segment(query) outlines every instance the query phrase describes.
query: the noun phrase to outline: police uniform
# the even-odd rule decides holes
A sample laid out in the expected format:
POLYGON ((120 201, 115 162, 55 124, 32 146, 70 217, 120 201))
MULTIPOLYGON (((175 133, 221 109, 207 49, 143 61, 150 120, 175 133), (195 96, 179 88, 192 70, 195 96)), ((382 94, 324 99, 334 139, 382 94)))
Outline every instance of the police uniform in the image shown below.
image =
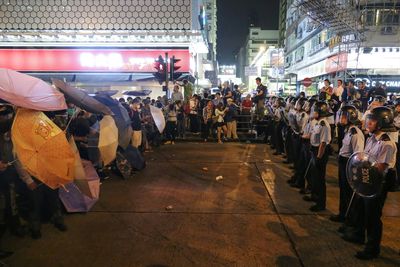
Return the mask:
POLYGON ((339 215, 340 219, 344 219, 346 214, 347 209, 351 199, 352 191, 347 180, 346 171, 346 166, 349 158, 353 153, 358 152, 362 152, 364 149, 364 145, 365 141, 363 132, 357 126, 351 125, 346 131, 344 137, 342 141, 342 146, 339 152, 338 168, 339 180, 340 195, 339 208, 339 215))
POLYGON ((364 212, 365 220, 364 229, 366 230, 367 238, 366 246, 364 252, 376 256, 380 254, 380 245, 382 237, 382 233, 383 225, 381 219, 382 211, 389 189, 389 184, 387 183, 391 175, 393 175, 393 169, 396 163, 396 158, 397 148, 395 144, 386 133, 381 133, 378 135, 373 134, 369 139, 368 137, 365 148, 365 152, 372 155, 376 158, 377 163, 382 163, 387 165, 387 170, 384 174, 385 178, 385 182, 380 193, 374 198, 363 198, 364 206, 364 212))
POLYGON ((313 206, 320 210, 325 209, 326 205, 326 181, 325 183, 326 167, 328 161, 330 149, 329 145, 331 141, 331 131, 330 126, 326 119, 322 118, 323 119, 319 119, 312 129, 310 138, 311 150, 313 162, 311 186, 311 199, 315 201, 317 206, 313 206), (326 145, 324 153, 321 158, 317 158, 319 148, 322 143, 325 143, 326 145))
POLYGON ((277 107, 274 112, 274 141, 276 152, 274 153, 275 155, 282 154, 284 151, 284 146, 282 133, 284 113, 284 108, 282 107, 277 107))
POLYGON ((305 158, 303 158, 302 151, 302 147, 303 142, 302 138, 303 130, 308 120, 308 114, 304 111, 296 111, 294 120, 292 128, 294 133, 293 134, 292 144, 293 148, 294 168, 295 172, 290 181, 293 187, 303 188, 305 184, 304 181, 304 177, 301 177, 301 172, 302 166, 309 162, 305 162, 305 158))

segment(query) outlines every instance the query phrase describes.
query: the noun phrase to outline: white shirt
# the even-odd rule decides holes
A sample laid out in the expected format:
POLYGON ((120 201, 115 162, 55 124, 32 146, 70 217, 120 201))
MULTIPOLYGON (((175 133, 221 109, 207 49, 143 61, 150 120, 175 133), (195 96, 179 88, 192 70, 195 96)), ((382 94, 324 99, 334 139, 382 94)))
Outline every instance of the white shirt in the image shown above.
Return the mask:
POLYGON ((395 144, 392 140, 386 141, 381 140, 382 136, 386 133, 382 133, 377 136, 374 134, 368 138, 366 143, 365 152, 375 157, 377 161, 377 163, 382 163, 387 164, 389 168, 394 168, 396 163, 396 158, 397 148, 395 144))
POLYGON ((325 142, 323 143, 329 144, 331 141, 331 129, 329 124, 324 118, 317 121, 317 122, 312 129, 311 133, 310 142, 313 147, 318 146, 322 143, 325 142))
POLYGON ((349 158, 352 154, 357 152, 361 152, 364 150, 364 146, 365 140, 363 132, 358 127, 354 126, 350 126, 345 135, 342 141, 342 146, 339 152, 339 155, 343 157, 349 158))
POLYGON ((298 129, 300 133, 303 133, 307 124, 309 119, 309 115, 305 112, 304 111, 300 112, 297 112, 296 115, 296 124, 297 122, 298 129))
POLYGON ((338 86, 338 87, 334 89, 334 94, 339 97, 340 102, 341 101, 341 97, 343 93, 344 89, 342 86, 338 86))

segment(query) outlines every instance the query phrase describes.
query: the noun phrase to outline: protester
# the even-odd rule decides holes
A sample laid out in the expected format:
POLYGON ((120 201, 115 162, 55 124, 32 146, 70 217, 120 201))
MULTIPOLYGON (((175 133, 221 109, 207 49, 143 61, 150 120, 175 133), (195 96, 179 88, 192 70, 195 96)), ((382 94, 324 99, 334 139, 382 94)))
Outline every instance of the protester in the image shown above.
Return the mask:
POLYGON ((226 124, 224 120, 225 115, 227 110, 224 107, 222 103, 219 103, 215 110, 216 122, 217 131, 217 135, 218 143, 222 144, 222 141, 221 137, 222 133, 224 135, 223 138, 225 141, 225 136, 227 132, 227 129, 226 124))
POLYGON ((167 140, 165 144, 175 144, 176 133, 177 127, 177 115, 176 108, 175 104, 171 103, 168 107, 167 114, 166 130, 166 134, 167 140))
POLYGON ((131 121, 131 125, 133 132, 131 142, 132 146, 138 148, 142 143, 142 125, 140 113, 140 103, 138 99, 136 99, 132 102, 131 107, 131 111, 130 115, 131 121))
POLYGON ((238 141, 239 139, 237 133, 237 124, 238 108, 234 102, 233 98, 228 98, 227 101, 227 105, 225 117, 225 121, 227 125, 227 132, 226 137, 229 139, 233 139, 234 141, 238 141))
POLYGON ((203 112, 202 123, 203 121, 202 130, 202 139, 205 141, 203 142, 207 142, 209 137, 211 128, 212 128, 213 110, 213 106, 211 101, 209 100, 208 99, 207 105, 204 107, 203 112))
POLYGON ((180 87, 177 83, 176 85, 175 83, 173 91, 171 95, 171 98, 174 103, 176 103, 178 101, 183 101, 183 95, 180 91, 180 87))

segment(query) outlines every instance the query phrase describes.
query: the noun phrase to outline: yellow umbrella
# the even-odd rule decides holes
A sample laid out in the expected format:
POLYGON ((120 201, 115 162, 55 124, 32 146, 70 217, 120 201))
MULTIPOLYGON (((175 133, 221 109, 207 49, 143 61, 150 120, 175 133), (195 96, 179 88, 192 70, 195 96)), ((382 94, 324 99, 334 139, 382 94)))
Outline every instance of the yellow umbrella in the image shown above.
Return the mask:
POLYGON ((73 137, 71 137, 69 141, 71 148, 74 153, 75 157, 74 166, 74 182, 79 189, 82 193, 89 197, 94 198, 89 186, 84 167, 82 161, 80 157, 79 151, 77 147, 73 137))
POLYGON ((42 112, 20 108, 17 112, 12 128, 12 140, 14 145, 14 149, 20 161, 29 173, 53 189, 57 188, 62 185, 72 182, 74 175, 74 165, 75 157, 73 152, 63 131, 56 125, 42 112))
POLYGON ((116 154, 118 145, 118 130, 115 123, 113 118, 107 114, 100 122, 99 141, 98 146, 102 160, 103 160, 104 165, 108 165, 110 163, 116 158, 116 154))

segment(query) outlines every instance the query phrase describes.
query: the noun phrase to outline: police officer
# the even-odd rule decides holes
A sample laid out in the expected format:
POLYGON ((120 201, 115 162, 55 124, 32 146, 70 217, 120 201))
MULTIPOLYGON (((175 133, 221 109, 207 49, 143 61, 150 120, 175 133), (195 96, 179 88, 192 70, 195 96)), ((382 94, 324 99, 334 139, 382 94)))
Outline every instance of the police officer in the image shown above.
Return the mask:
POLYGON ((363 198, 365 222, 363 226, 366 231, 367 237, 367 241, 364 250, 359 252, 355 255, 358 259, 365 260, 369 260, 378 257, 380 253, 380 245, 382 237, 383 224, 381 220, 382 212, 388 191, 391 190, 392 182, 395 178, 395 172, 392 170, 395 169, 397 148, 395 144, 385 132, 395 131, 393 124, 393 113, 389 107, 375 107, 366 118, 366 128, 371 135, 366 141, 365 152, 375 157, 377 162, 375 169, 384 176, 384 180, 382 188, 375 198, 363 198))
POLYGON ((275 155, 280 155, 284 153, 284 142, 282 134, 282 130, 284 126, 284 118, 285 120, 284 114, 285 102, 283 98, 279 98, 277 99, 276 99, 274 107, 275 107, 274 116, 274 126, 273 128, 274 132, 273 136, 274 136, 273 141, 274 142, 276 151, 272 154, 275 155))
POLYGON ((314 106, 314 117, 317 121, 312 129, 310 139, 312 157, 313 163, 312 167, 311 196, 305 196, 303 199, 307 201, 313 201, 317 203, 310 208, 310 210, 316 212, 325 210, 326 206, 326 181, 325 183, 326 167, 330 153, 331 131, 330 126, 326 119, 328 117, 332 115, 329 111, 329 108, 326 102, 318 101, 314 106))
POLYGON ((339 214, 330 217, 330 221, 340 222, 344 222, 347 209, 351 199, 352 191, 346 177, 346 166, 349 158, 353 153, 358 152, 362 152, 364 148, 365 139, 362 131, 357 127, 360 123, 357 109, 353 106, 349 105, 345 105, 340 109, 339 116, 339 122, 345 129, 345 133, 339 153, 338 167, 339 181, 340 196, 339 205, 339 214))

